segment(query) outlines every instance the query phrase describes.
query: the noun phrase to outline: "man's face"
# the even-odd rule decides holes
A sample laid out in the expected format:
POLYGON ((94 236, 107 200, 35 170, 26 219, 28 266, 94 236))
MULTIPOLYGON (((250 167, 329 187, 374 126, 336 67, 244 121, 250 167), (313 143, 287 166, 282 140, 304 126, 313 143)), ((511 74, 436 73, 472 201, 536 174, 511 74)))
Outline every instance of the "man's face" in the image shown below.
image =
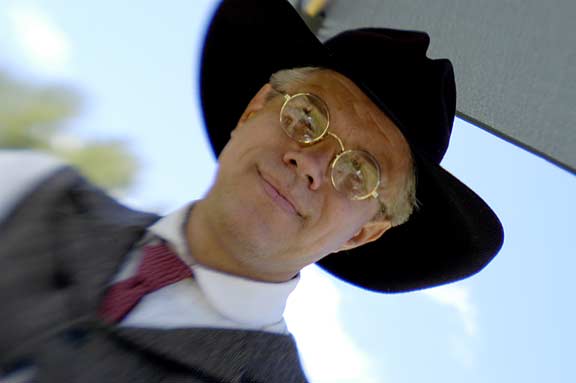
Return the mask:
MULTIPOLYGON (((280 96, 269 99, 276 92, 267 84, 253 99, 243 115, 229 142, 220 155, 217 179, 207 198, 214 213, 214 223, 221 232, 223 244, 235 253, 236 261, 244 266, 263 273, 263 279, 282 280, 294 275, 303 267, 339 250, 358 246, 377 238, 390 227, 389 221, 371 222, 380 207, 374 198, 352 201, 335 190, 330 179, 330 163, 339 150, 338 142, 330 136, 311 146, 303 146, 287 136, 280 126, 279 115, 284 99, 280 96)), ((347 149, 360 149, 370 152, 379 161, 383 186, 380 190, 380 197, 384 202, 394 193, 396 178, 408 169, 408 147, 402 135, 390 120, 346 77, 331 71, 322 71, 313 75, 311 81, 297 89, 290 89, 290 93, 309 92, 321 97, 327 103, 330 113, 330 131, 338 135, 347 149)))

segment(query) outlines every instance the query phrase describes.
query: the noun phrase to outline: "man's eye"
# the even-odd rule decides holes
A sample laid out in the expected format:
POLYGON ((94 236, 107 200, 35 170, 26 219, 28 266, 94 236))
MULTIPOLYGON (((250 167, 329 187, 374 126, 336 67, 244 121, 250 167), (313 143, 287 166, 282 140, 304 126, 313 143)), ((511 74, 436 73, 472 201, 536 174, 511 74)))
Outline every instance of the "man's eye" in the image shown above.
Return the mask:
POLYGON ((342 183, 342 187, 349 192, 353 192, 353 193, 361 191, 364 189, 363 184, 363 177, 361 176, 357 173, 348 173, 342 183))

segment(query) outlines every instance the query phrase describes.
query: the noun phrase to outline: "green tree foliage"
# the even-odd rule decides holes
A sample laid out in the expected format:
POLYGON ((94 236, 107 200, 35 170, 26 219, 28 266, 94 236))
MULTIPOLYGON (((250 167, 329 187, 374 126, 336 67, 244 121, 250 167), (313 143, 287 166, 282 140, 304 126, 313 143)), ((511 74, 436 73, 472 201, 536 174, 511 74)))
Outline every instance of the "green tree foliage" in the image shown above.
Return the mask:
POLYGON ((67 123, 79 114, 81 102, 80 95, 66 88, 58 86, 39 86, 18 81, 0 72, 0 149, 33 149, 48 152, 75 166, 94 182, 102 187, 116 191, 124 190, 132 184, 137 168, 135 157, 126 149, 124 143, 118 140, 108 140, 88 141, 72 135, 66 132, 67 123))

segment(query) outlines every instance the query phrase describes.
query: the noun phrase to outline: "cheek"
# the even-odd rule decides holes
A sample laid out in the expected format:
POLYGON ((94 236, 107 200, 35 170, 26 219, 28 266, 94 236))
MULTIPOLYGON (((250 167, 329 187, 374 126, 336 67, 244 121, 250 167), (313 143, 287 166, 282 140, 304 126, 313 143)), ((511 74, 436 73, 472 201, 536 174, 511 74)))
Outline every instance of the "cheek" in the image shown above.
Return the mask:
POLYGON ((306 229, 310 235, 306 244, 311 248, 320 249, 329 253, 337 250, 351 238, 352 238, 367 220, 368 215, 362 207, 354 206, 354 202, 347 200, 339 196, 326 201, 321 212, 318 216, 306 229))
POLYGON ((244 159, 244 157, 252 155, 253 152, 278 152, 280 146, 284 143, 281 129, 276 122, 269 118, 256 118, 255 118, 236 128, 227 144, 219 156, 219 163, 235 163, 244 159))

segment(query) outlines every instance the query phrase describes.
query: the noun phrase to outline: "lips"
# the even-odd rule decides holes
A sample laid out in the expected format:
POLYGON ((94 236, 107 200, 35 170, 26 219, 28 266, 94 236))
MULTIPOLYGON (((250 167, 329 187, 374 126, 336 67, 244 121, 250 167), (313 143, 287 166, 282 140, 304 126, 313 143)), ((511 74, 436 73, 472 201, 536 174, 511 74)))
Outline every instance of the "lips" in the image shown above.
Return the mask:
POLYGON ((263 181, 263 187, 265 191, 278 206, 288 213, 293 215, 302 216, 296 208, 293 202, 273 184, 259 171, 259 174, 263 181))

